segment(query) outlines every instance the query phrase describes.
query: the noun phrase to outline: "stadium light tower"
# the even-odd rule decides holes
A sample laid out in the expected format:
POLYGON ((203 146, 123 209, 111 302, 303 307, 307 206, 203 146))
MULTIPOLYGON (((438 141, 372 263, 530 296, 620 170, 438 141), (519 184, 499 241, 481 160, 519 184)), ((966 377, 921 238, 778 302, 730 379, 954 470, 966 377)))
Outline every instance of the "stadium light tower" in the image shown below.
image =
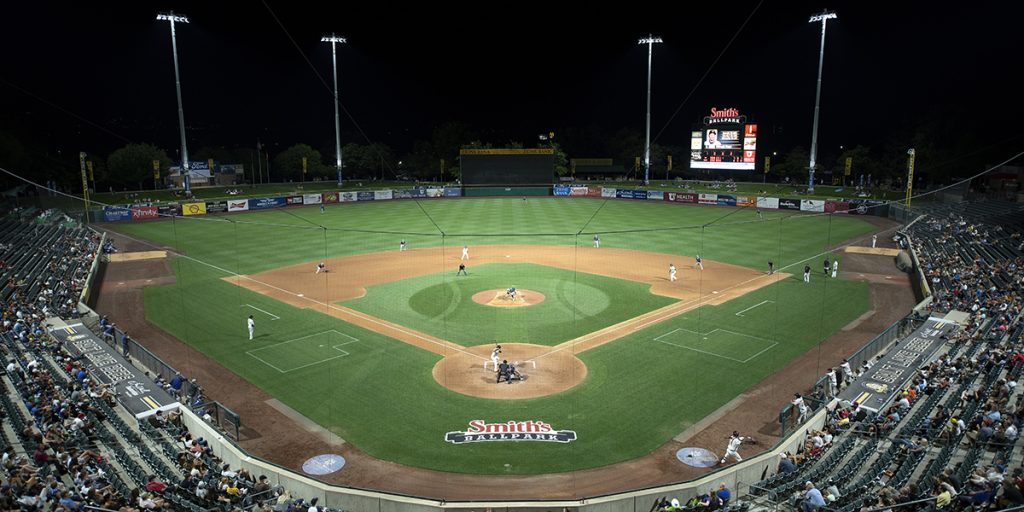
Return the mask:
POLYGON ((332 53, 332 63, 334 86, 334 101, 335 119, 336 141, 336 161, 337 181, 339 186, 343 184, 342 175, 342 152, 340 144, 340 123, 339 106, 338 85, 336 55, 336 43, 344 44, 348 41, 344 38, 332 34, 327 36, 322 37, 321 41, 331 43, 332 53))
POLYGON ((649 34, 648 38, 643 38, 639 40, 638 44, 646 44, 648 47, 647 87, 647 97, 645 149, 644 156, 644 185, 649 184, 650 156, 650 132, 651 110, 651 74, 652 62, 653 44, 663 42, 660 37, 655 37, 649 34))
POLYGON ((822 81, 822 76, 823 60, 825 44, 826 27, 828 19, 837 19, 835 12, 830 12, 826 10, 821 14, 813 16, 809 19, 809 23, 821 22, 821 38, 819 60, 819 67, 817 79, 816 98, 813 121, 809 168, 809 183, 808 192, 813 194, 814 188, 814 176, 816 165, 816 159, 820 102, 820 97, 822 81))
POLYGON ((171 30, 172 48, 174 63, 179 125, 181 142, 181 149, 182 159, 181 164, 183 180, 183 186, 186 193, 190 192, 189 162, 186 141, 180 77, 176 44, 176 40, 175 23, 189 23, 188 17, 181 15, 177 15, 172 11, 167 13, 159 13, 156 19, 162 21, 169 21, 171 30))

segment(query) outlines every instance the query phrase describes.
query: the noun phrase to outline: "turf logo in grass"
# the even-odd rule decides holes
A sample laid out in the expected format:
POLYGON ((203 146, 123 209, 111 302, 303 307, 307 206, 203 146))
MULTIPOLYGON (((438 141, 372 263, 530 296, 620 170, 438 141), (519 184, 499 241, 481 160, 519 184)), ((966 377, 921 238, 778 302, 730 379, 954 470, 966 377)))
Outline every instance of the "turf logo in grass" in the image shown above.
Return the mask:
POLYGON ((474 420, 469 422, 469 428, 465 431, 458 431, 448 432, 445 437, 445 441, 456 444, 497 441, 537 441, 566 443, 576 440, 576 432, 571 430, 556 430, 549 424, 539 421, 508 421, 504 423, 488 423, 484 420, 474 420))

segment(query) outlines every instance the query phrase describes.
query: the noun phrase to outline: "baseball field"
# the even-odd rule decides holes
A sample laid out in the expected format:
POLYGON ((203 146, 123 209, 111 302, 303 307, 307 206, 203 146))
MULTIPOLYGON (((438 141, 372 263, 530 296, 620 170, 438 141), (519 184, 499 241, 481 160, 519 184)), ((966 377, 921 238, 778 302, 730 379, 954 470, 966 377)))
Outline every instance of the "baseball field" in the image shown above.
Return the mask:
MULTIPOLYGON (((145 287, 145 318, 373 457, 424 468, 479 474, 539 474, 602 466, 649 453, 797 357, 820 346, 823 339, 861 316, 869 308, 866 283, 823 275, 822 261, 840 254, 828 251, 872 231, 872 225, 853 215, 806 215, 766 210, 761 218, 751 209, 592 199, 519 198, 364 202, 276 210, 118 225, 116 230, 169 249, 176 282, 145 287), (537 421, 574 434, 575 440, 449 442, 445 434, 466 431, 474 419, 490 423, 537 421), (524 380, 497 384, 489 356, 496 343, 503 345, 502 358, 516 363, 524 380), (251 314, 257 326, 250 342, 245 321, 251 314), (805 263, 813 269, 810 284, 802 281, 805 263), (505 295, 509 286, 521 291, 515 301, 505 295), (678 281, 669 280, 669 264, 678 268, 678 281), (456 275, 460 264, 466 264, 466 275, 456 275), (694 268, 699 253, 704 269, 694 268)), ((760 399, 785 403, 791 391, 779 390, 760 399)))

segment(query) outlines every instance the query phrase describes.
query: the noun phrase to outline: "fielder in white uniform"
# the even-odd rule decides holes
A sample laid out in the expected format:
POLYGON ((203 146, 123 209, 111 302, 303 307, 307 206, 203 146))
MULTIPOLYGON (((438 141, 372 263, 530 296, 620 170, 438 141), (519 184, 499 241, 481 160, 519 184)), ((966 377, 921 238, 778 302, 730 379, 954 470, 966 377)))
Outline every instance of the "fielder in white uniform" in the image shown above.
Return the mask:
POLYGON ((496 345, 496 346, 493 350, 490 358, 495 368, 495 372, 499 372, 499 355, 502 351, 500 345, 496 345))
POLYGON ((315 273, 318 274, 322 272, 326 272, 324 262, 320 262, 316 267, 316 269, 315 273))
POLYGON ((464 245, 462 249, 462 254, 460 259, 463 260, 467 260, 469 259, 468 246, 464 245))
POLYGON ((831 275, 832 279, 837 277, 838 269, 838 260, 834 260, 832 266, 832 271, 831 275))
POLYGON ((728 443, 726 452, 720 462, 721 464, 725 463, 727 458, 734 457, 737 462, 742 462, 742 458, 737 451, 745 438, 739 435, 737 431, 734 431, 728 443))
POLYGON ((877 239, 877 235, 873 235, 872 238, 872 248, 876 248, 877 239))
POLYGON ((593 243, 595 248, 599 248, 600 240, 599 236, 595 234, 593 237, 593 243))
POLYGON ((400 251, 405 251, 406 249, 406 242, 403 238, 400 242, 400 251))
POLYGON ((673 282, 677 280, 676 273, 677 275, 677 270, 675 266, 671 262, 669 266, 670 282, 673 282))
POLYGON ((249 341, 253 340, 254 336, 254 329, 255 323, 252 315, 250 315, 247 320, 247 324, 249 336, 249 341))
POLYGON ((695 268, 699 268, 700 270, 704 270, 704 268, 702 262, 701 256, 698 254, 695 259, 696 260, 695 267, 695 268))

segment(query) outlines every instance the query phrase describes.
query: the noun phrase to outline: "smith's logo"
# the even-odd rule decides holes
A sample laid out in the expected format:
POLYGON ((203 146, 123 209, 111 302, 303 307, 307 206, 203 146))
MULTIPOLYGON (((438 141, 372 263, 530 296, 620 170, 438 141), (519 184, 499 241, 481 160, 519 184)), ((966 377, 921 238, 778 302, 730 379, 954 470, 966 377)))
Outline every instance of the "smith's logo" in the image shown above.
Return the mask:
POLYGON ((550 424, 538 421, 509 421, 505 423, 488 423, 483 420, 474 420, 469 422, 469 428, 465 431, 448 432, 445 437, 445 441, 457 444, 476 442, 501 441, 540 441, 566 443, 576 440, 576 432, 569 430, 554 430, 550 424))

